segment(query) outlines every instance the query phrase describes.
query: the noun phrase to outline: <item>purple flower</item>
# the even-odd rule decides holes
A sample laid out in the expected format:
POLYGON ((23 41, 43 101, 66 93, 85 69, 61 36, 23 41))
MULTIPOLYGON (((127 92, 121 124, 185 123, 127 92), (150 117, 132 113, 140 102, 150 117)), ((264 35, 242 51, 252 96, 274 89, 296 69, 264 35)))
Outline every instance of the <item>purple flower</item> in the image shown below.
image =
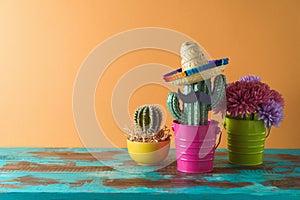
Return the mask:
POLYGON ((270 99, 274 99, 276 102, 282 105, 283 108, 284 106, 284 100, 281 94, 279 93, 275 90, 271 90, 268 96, 269 96, 270 99))
POLYGON ((259 76, 249 75, 242 77, 237 81, 253 82, 260 82, 261 80, 259 76))
POLYGON ((267 105, 261 105, 259 111, 258 110, 259 120, 264 120, 264 124, 266 128, 270 128, 272 126, 279 127, 279 123, 282 122, 283 118, 283 106, 279 103, 274 100, 275 99, 270 99, 267 105))

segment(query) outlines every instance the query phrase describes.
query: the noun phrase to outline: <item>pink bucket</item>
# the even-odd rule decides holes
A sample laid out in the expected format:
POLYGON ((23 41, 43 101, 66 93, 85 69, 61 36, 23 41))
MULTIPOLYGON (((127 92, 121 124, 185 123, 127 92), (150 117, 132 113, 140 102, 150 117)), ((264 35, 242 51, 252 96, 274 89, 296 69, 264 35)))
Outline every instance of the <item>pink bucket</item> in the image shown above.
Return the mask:
POLYGON ((209 121, 208 125, 202 126, 192 126, 179 124, 174 120, 172 127, 175 134, 176 155, 177 163, 177 167, 178 171, 189 173, 202 173, 211 172, 213 169, 214 154, 216 149, 220 142, 220 137, 217 146, 216 143, 216 137, 220 130, 216 121, 209 121))

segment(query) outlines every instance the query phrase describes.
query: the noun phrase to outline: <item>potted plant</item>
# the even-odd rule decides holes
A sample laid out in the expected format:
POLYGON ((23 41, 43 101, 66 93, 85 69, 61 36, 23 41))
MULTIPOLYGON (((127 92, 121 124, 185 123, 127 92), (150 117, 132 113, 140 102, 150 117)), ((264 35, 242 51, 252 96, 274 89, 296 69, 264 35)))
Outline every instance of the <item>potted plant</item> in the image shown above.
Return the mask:
POLYGON ((227 109, 225 124, 228 136, 228 148, 229 162, 231 163, 249 166, 254 165, 258 165, 263 163, 264 143, 270 132, 272 126, 278 127, 283 118, 284 99, 280 93, 275 90, 270 89, 269 85, 260 81, 260 77, 251 75, 249 75, 239 79, 238 81, 228 84, 226 89, 227 109))
POLYGON ((228 58, 209 61, 200 47, 194 42, 184 42, 181 48, 182 68, 176 70, 164 75, 164 80, 178 86, 183 86, 183 93, 178 88, 178 93, 170 92, 167 99, 167 106, 169 111, 175 120, 172 127, 175 134, 175 138, 177 165, 178 171, 189 173, 203 173, 212 171, 213 167, 214 154, 216 146, 216 137, 220 130, 218 126, 218 122, 213 120, 208 120, 208 113, 218 105, 225 96, 225 89, 226 81, 225 76, 220 74, 224 70, 225 66, 228 62, 228 58), (179 100, 182 100, 182 106, 180 106, 179 100))
POLYGON ((170 130, 167 129, 167 127, 161 128, 162 121, 163 117, 162 113, 159 107, 155 105, 144 105, 138 108, 137 108, 134 114, 134 123, 133 128, 129 129, 127 128, 125 129, 127 137, 127 146, 130 157, 136 162, 141 165, 154 165, 158 164, 164 160, 167 156, 169 151, 170 145, 170 130))

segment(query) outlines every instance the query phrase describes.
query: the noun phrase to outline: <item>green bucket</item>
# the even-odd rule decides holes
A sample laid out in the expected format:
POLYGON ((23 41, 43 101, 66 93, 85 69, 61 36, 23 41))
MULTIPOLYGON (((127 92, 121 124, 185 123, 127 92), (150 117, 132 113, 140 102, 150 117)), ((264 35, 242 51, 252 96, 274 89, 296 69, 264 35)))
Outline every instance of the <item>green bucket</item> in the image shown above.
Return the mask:
POLYGON ((233 119, 226 117, 226 128, 228 136, 228 154, 230 163, 248 166, 258 165, 263 163, 264 146, 266 135, 266 129, 262 120, 239 120, 233 119))

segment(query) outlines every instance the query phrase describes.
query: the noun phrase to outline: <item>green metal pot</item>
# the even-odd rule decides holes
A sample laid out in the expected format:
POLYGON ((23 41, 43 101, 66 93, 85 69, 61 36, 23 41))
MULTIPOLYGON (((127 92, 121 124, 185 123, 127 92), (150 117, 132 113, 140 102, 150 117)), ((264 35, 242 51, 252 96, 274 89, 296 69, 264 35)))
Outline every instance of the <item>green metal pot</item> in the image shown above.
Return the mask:
POLYGON ((233 119, 226 117, 226 126, 228 137, 228 154, 230 163, 248 166, 258 165, 263 163, 264 146, 266 135, 266 130, 264 126, 264 122, 261 120, 239 120, 233 119))

